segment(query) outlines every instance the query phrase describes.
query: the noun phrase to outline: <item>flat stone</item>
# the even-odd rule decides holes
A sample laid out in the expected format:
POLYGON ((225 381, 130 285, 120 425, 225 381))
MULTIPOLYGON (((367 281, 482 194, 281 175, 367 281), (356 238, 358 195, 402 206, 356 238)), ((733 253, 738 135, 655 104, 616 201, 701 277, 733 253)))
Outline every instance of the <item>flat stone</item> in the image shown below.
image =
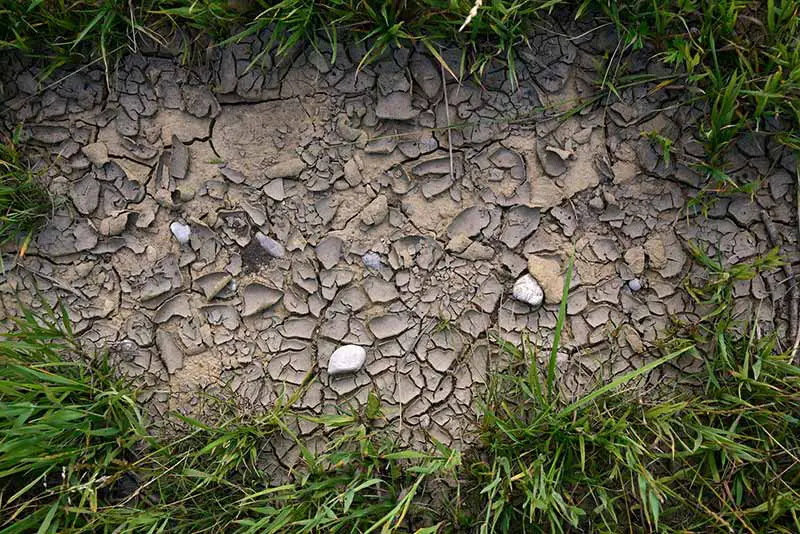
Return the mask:
POLYGON ((411 94, 407 92, 394 92, 379 98, 375 111, 377 117, 381 119, 385 119, 403 121, 413 119, 419 115, 419 110, 413 108, 411 94))
POLYGON ((546 302, 550 304, 556 304, 561 302, 563 291, 564 281, 561 269, 561 265, 559 261, 538 255, 532 255, 528 257, 528 271, 539 284, 543 290, 546 302))
POLYGON ((93 165, 100 167, 109 161, 108 149, 105 143, 101 142, 95 142, 82 147, 81 151, 93 165))
POLYGON ((366 351, 363 347, 356 345, 344 345, 333 352, 330 357, 327 370, 328 374, 332 376, 355 373, 363 367, 366 359, 366 351))
POLYGON ((331 269, 339 262, 342 252, 343 242, 340 238, 333 236, 328 236, 319 242, 319 243, 315 248, 316 255, 322 265, 326 269, 331 269))
POLYGON ((282 291, 257 283, 251 283, 244 288, 243 295, 243 306, 242 317, 248 317, 254 315, 274 305, 279 302, 283 295, 282 291))

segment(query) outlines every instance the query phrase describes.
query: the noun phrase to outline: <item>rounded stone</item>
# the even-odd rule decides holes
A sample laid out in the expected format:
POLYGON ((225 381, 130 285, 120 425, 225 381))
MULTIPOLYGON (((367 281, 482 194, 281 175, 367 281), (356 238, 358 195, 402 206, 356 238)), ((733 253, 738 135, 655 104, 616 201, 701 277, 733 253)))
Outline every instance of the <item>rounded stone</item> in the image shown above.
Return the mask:
POLYGON ((641 282, 638 278, 634 278, 628 282, 628 286, 631 291, 635 292, 639 291, 642 287, 642 283, 641 282))
POLYGON ((189 242, 191 234, 191 229, 189 225, 177 221, 170 223, 170 229, 173 235, 178 242, 182 244, 185 244, 189 242))
POLYGON ((520 301, 528 304, 533 307, 537 307, 541 305, 544 297, 544 293, 541 286, 539 284, 529 273, 519 278, 515 283, 513 287, 512 294, 513 298, 520 301))
POLYGON ((329 375, 333 376, 338 375, 355 373, 364 365, 366 358, 366 351, 363 347, 356 345, 344 345, 334 351, 330 357, 327 371, 329 375))

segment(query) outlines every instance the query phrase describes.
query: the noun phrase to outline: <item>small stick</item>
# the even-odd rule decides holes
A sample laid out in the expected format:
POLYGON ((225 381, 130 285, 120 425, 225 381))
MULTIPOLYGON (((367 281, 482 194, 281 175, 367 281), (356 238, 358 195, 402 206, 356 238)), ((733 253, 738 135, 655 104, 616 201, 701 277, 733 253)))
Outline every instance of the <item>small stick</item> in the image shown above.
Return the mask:
MULTIPOLYGON (((795 339, 791 353, 791 359, 794 360, 800 343, 800 323, 798 317, 800 298, 798 291, 797 283, 794 283, 790 289, 789 318, 789 328, 788 332, 795 334, 795 339)), ((760 212, 761 218, 766 230, 769 240, 773 247, 780 247, 780 241, 779 233, 767 211, 763 209, 760 212)), ((790 265, 784 264, 782 268, 787 280, 796 280, 790 265)))
MULTIPOLYGON (((800 245, 800 165, 796 169, 796 212, 798 228, 798 242, 800 245)), ((796 324, 796 335, 794 344, 792 350, 792 360, 794 360, 796 364, 800 364, 800 358, 797 357, 798 347, 800 347, 800 325, 796 324)), ((793 295, 792 310, 795 316, 795 320, 797 321, 798 309, 798 300, 800 300, 800 296, 798 293, 797 281, 795 278, 795 283, 793 287, 793 295)))
POLYGON ((452 143, 452 138, 450 124, 449 106, 447 92, 445 72, 443 64, 440 62, 441 73, 442 77, 442 86, 445 108, 445 113, 447 124, 448 145, 449 155, 450 176, 452 181, 455 182, 452 143))

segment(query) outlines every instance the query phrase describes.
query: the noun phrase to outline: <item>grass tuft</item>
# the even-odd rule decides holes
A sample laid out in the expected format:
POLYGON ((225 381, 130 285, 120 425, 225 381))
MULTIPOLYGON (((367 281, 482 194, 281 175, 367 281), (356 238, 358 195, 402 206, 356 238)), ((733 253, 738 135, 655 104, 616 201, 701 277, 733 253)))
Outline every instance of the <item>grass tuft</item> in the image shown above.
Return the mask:
POLYGON ((13 241, 21 245, 19 255, 23 255, 35 231, 47 221, 52 211, 52 200, 35 172, 24 163, 19 148, 21 130, 17 129, 12 135, 0 139, 0 246, 13 241))

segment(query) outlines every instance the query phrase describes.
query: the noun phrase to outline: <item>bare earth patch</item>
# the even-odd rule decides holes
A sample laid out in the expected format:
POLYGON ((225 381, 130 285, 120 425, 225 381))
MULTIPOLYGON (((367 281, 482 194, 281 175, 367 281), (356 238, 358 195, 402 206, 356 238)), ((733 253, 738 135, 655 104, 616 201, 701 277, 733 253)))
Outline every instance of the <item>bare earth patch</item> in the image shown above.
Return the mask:
MULTIPOLYGON (((248 70, 250 47, 233 46, 235 60, 192 69, 158 56, 126 56, 107 91, 101 70, 80 71, 39 95, 9 79, 5 84, 9 125, 24 121, 29 139, 53 165, 49 178, 50 190, 69 199, 0 286, 3 316, 15 316, 18 302, 37 307, 37 290, 49 302, 62 299, 84 341, 110 347, 117 366, 143 385, 143 399, 156 414, 171 408, 192 411, 201 391, 226 394, 257 410, 316 376, 297 407, 319 414, 363 404, 374 390, 406 443, 424 444, 428 434, 454 447, 474 441, 475 403, 489 369, 502 364, 487 332, 518 343, 525 332, 545 351, 551 346, 566 265, 574 249, 575 264, 559 361, 568 393, 635 368, 675 321, 693 322, 699 314, 683 283, 703 275, 688 256, 687 240, 732 262, 748 260, 778 244, 790 259, 796 255, 790 164, 777 144, 751 136, 730 156, 734 176, 764 178, 754 198, 721 198, 706 216, 686 212, 686 201, 697 193, 700 177, 680 161, 668 167, 643 132, 657 130, 674 139, 678 154, 702 156, 694 134, 700 111, 680 105, 682 94, 645 85, 622 91, 622 100, 584 110, 573 116, 556 115, 565 100, 594 95, 595 61, 604 51, 610 36, 597 32, 578 40, 539 34, 517 67, 520 88, 512 88, 501 68, 489 73, 481 86, 441 76, 439 66, 421 50, 399 49, 357 73, 358 51, 341 48, 335 65, 319 64, 300 52, 270 71, 248 70), (366 348, 366 362, 359 372, 332 377, 326 371, 331 353, 346 343, 366 348), (514 282, 529 271, 543 288, 544 304, 536 308, 510 298, 514 282), (176 222, 191 229, 183 244, 169 227, 176 222), (770 241, 764 220, 777 227, 780 243, 770 241), (543 104, 563 103, 543 113, 543 104)), ((737 305, 789 339, 788 287, 776 274, 737 284, 737 305)), ((690 380, 694 364, 688 358, 658 369, 652 380, 690 380)), ((657 72, 661 67, 643 51, 632 59, 631 72, 657 72)), ((37 69, 8 56, 3 73, 35 74, 37 69)), ((313 441, 314 424, 298 423, 300 432, 313 441)), ((297 454, 284 452, 280 460, 289 464, 297 454)))

